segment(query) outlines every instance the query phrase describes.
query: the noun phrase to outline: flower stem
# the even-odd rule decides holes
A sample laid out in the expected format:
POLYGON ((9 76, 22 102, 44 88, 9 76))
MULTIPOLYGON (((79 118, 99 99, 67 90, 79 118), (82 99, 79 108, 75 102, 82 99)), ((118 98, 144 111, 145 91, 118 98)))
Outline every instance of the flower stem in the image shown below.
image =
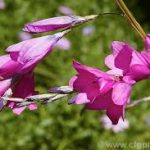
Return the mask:
POLYGON ((144 41, 145 39, 146 34, 141 26, 137 21, 130 11, 126 5, 123 0, 116 0, 116 2, 119 7, 123 13, 125 18, 126 18, 129 23, 140 36, 144 41))

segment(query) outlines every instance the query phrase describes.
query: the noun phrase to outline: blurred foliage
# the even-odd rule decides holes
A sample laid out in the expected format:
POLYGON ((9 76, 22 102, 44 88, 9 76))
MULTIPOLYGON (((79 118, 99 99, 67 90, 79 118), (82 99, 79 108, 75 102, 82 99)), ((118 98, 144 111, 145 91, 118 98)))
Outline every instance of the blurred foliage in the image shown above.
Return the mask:
MULTIPOLYGON (((39 104, 39 110, 32 112, 27 110, 19 117, 13 114, 9 108, 1 112, 0 123, 0 149, 3 150, 34 150, 32 149, 48 150, 105 150, 106 146, 102 143, 105 142, 145 142, 149 141, 150 137, 149 133, 150 129, 148 125, 145 122, 145 118, 150 115, 150 104, 146 103, 126 111, 126 116, 130 123, 130 128, 122 133, 116 134, 112 133, 112 131, 106 131, 102 126, 100 119, 102 112, 91 111, 87 111, 80 117, 80 112, 83 106, 67 105, 67 99, 44 106, 39 104)), ((103 16, 94 21, 93 21, 75 29, 66 37, 72 41, 72 48, 68 51, 63 51, 56 49, 39 65, 35 71, 37 85, 37 89, 42 93, 46 92, 49 87, 61 85, 66 85, 75 72, 72 67, 72 60, 75 59, 85 64, 106 70, 107 69, 104 64, 104 57, 111 52, 110 46, 112 41, 115 40, 128 41, 131 45, 137 49, 141 49, 144 47, 143 42, 138 35, 137 35, 123 18, 119 16, 103 16), (86 37, 82 35, 82 29, 88 25, 92 25, 96 27, 96 31, 91 35, 86 37)), ((25 23, 54 16, 59 16, 58 9, 59 6, 64 5, 73 9, 77 15, 87 15, 105 12, 117 12, 119 11, 113 1, 107 0, 82 0, 78 1, 66 0, 6 0, 6 4, 7 6, 5 10, 0 10, 0 53, 3 54, 5 49, 10 45, 19 41, 18 34, 25 23)), ((149 19, 149 9, 147 6, 150 4, 145 4, 145 0, 138 0, 126 1, 129 7, 140 21, 147 32, 150 30, 149 25, 150 24, 149 19)), ((135 86, 132 95, 132 99, 136 99, 149 95, 149 89, 150 81, 146 80, 135 86)))

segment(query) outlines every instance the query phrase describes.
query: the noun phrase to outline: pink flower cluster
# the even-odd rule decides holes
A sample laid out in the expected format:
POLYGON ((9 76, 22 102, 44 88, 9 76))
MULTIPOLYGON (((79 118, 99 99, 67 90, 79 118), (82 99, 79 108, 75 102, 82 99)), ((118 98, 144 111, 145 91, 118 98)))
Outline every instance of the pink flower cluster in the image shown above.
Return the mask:
POLYGON ((120 117, 124 119, 125 113, 125 106, 129 103, 132 87, 139 81, 146 79, 150 76, 150 35, 147 35, 145 39, 145 50, 141 52, 134 50, 128 43, 120 42, 116 41, 112 42, 112 54, 106 57, 105 62, 109 69, 106 73, 98 69, 90 67, 83 65, 78 62, 74 61, 72 66, 77 70, 77 75, 73 77, 70 81, 70 85, 78 94, 71 99, 69 103, 81 104, 85 104, 86 109, 97 110, 105 110, 108 116, 113 124, 117 124, 120 117))
MULTIPOLYGON (((105 58, 105 63, 109 69, 107 72, 101 71, 101 70, 83 65, 78 62, 74 61, 72 66, 76 69, 77 73, 70 81, 70 85, 78 94, 69 101, 69 103, 81 104, 85 104, 85 108, 92 110, 105 110, 108 116, 113 124, 117 124, 119 119, 122 117, 124 120, 125 112, 125 106, 129 103, 131 94, 132 88, 137 82, 145 79, 150 76, 150 35, 145 36, 145 50, 141 52, 137 51, 128 44, 123 42, 114 41, 112 44, 112 54, 105 58)), ((36 94, 35 88, 35 84, 34 80, 33 71, 37 64, 43 60, 47 56, 51 53, 53 47, 60 46, 64 46, 64 50, 69 48, 71 44, 66 41, 58 44, 56 44, 69 30, 62 31, 55 34, 26 40, 19 43, 10 46, 6 49, 7 53, 6 55, 0 56, 0 98, 1 96, 0 107, 1 109, 7 106, 11 108, 15 114, 20 114, 26 107, 17 108, 17 102, 8 102, 5 104, 2 99, 3 96, 23 98, 36 94), (11 89, 11 93, 7 92, 11 89)), ((66 29, 71 28, 77 25, 87 21, 87 17, 73 16, 65 16, 61 17, 56 17, 42 20, 31 23, 25 25, 24 31, 28 32, 37 33, 53 31, 59 29, 66 29)), ((37 108, 36 104, 32 104, 27 107, 31 110, 33 110, 37 108)))
MULTIPOLYGON (((57 46, 57 42, 67 33, 71 30, 64 30, 66 31, 59 32, 55 34, 51 35, 44 36, 36 38, 29 39, 13 45, 9 46, 6 50, 7 54, 5 55, 0 56, 0 63, 1 61, 0 68, 0 107, 1 111, 5 106, 10 107, 13 111, 14 113, 19 114, 23 111, 26 107, 17 107, 17 102, 10 102, 5 103, 2 98, 4 96, 20 98, 25 98, 29 96, 34 95, 38 92, 35 91, 35 84, 33 72, 38 63, 42 61, 45 57, 49 55, 55 46, 57 46)), ((25 26, 24 30, 30 32, 36 32, 34 33, 53 31, 57 29, 65 28, 69 28, 73 26, 75 24, 77 24, 85 20, 83 17, 75 17, 77 16, 71 17, 66 16, 62 17, 57 17, 44 20, 29 24, 25 25, 25 26)), ((68 44, 66 48, 63 41, 62 42, 58 44, 65 49, 67 49, 70 47, 69 42, 68 44)), ((28 107, 31 110, 37 109, 37 106, 34 104, 30 104, 28 107)), ((65 42, 68 42, 66 39, 65 42)))

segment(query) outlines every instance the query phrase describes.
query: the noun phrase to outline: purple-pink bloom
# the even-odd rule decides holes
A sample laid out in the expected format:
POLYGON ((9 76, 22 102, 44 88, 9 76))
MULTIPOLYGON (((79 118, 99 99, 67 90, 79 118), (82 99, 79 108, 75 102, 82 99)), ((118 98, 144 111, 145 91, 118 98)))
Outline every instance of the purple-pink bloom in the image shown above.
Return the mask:
MULTIPOLYGON (((14 87, 12 89, 12 97, 20 98, 24 98, 23 99, 30 96, 34 95, 38 92, 35 91, 35 88, 34 77, 32 73, 30 73, 20 76, 16 82, 15 84, 14 82, 14 87)), ((36 104, 31 104, 28 106, 18 107, 17 106, 17 102, 9 102, 8 101, 7 106, 11 108, 15 114, 20 115, 25 109, 27 107, 31 110, 33 110, 37 109, 37 108, 36 104)))
POLYGON ((26 24, 24 29, 23 30, 23 31, 35 33, 47 32, 52 31, 59 29, 66 28, 70 28, 75 25, 80 23, 86 21, 86 18, 78 16, 60 16, 62 17, 57 17, 46 19, 45 19, 38 21, 26 24))
MULTIPOLYGON (((6 51, 9 52, 11 59, 12 60, 9 60, 10 58, 7 58, 10 62, 11 61, 16 62, 17 67, 12 70, 15 70, 16 74, 23 74, 33 70, 35 66, 49 54, 51 54, 50 53, 55 45, 68 31, 62 31, 64 32, 60 32, 53 35, 43 36, 44 37, 35 38, 21 42, 17 44, 12 45, 9 47, 8 47, 6 51)), ((9 64, 7 63, 2 67, 2 71, 1 71, 0 72, 0 76, 4 77, 1 75, 3 74, 7 74, 7 70, 8 68, 11 69, 9 64)), ((9 72, 8 75, 11 74, 11 72, 9 72)), ((0 71, 1 69, 1 67, 0 66, 0 71)))
MULTIPOLYGON (((139 81, 148 78, 150 75, 150 61, 148 61, 148 58, 150 58, 150 53, 147 51, 145 51, 139 52, 133 49, 129 44, 122 42, 121 42, 116 41, 112 43, 112 54, 106 57, 105 62, 105 63, 110 69, 115 70, 116 68, 121 70, 123 71, 123 75, 127 76, 131 78, 136 81, 139 81), (147 57, 147 61, 146 59, 147 57)), ((148 49, 149 40, 147 40, 146 43, 146 49, 148 49)))
POLYGON ((102 71, 95 68, 89 67, 81 64, 77 62, 74 62, 73 65, 76 70, 78 73, 77 75, 73 77, 70 81, 70 85, 78 94, 69 101, 69 103, 82 104, 86 104, 86 108, 88 109, 95 110, 106 110, 108 116, 114 124, 117 124, 120 117, 124 118, 124 113, 126 104, 128 103, 131 92, 131 89, 134 83, 136 82, 131 79, 125 80, 124 81, 125 75, 124 77, 121 73, 120 76, 114 74, 114 75, 102 71))
POLYGON ((16 76, 17 75, 16 72, 18 65, 19 65, 18 62, 15 61, 11 59, 10 55, 8 54, 6 55, 4 55, 0 56, 0 63, 1 61, 0 68, 0 80, 2 80, 10 78, 13 76, 16 76))
POLYGON ((60 6, 58 9, 59 13, 61 13, 63 15, 73 15, 74 13, 72 9, 66 6, 60 6))
POLYGON ((75 61, 73 65, 77 72, 77 75, 73 77, 70 81, 70 85, 74 91, 78 92, 78 94, 70 100, 70 103, 81 104, 86 104, 86 109, 101 110, 106 110, 108 116, 113 123, 113 124, 117 124, 120 117, 124 118, 125 111, 125 107, 129 101, 132 87, 138 81, 146 79, 150 76, 150 36, 147 34, 145 41, 145 50, 141 52, 134 50, 128 43, 120 42, 116 41, 112 43, 112 54, 106 57, 105 63, 111 70, 104 72, 95 68, 90 67, 82 65, 75 61))

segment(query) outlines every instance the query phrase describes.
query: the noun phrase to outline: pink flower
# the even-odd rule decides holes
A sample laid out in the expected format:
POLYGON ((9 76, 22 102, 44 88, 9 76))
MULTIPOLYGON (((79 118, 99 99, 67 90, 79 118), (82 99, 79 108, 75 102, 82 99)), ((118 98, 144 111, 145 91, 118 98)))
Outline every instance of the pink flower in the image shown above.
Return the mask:
POLYGON ((0 66, 0 80, 2 80, 10 78, 13 76, 16 76, 17 75, 16 72, 18 65, 19 65, 18 62, 15 61, 11 59, 11 58, 9 54, 5 55, 0 56, 0 63, 1 61, 0 66))
MULTIPOLYGON (((108 116, 114 124, 117 124, 120 117, 124 117, 125 106, 129 100, 130 95, 131 93, 131 89, 135 81, 129 78, 125 80, 123 79, 128 77, 124 76, 120 71, 120 73, 119 77, 118 75, 106 73, 95 68, 90 67, 82 65, 77 62, 74 62, 74 68, 77 70, 78 74, 71 79, 70 82, 70 86, 77 92, 78 92, 77 96, 73 97, 70 101, 69 103, 82 104, 86 104, 86 108, 88 109, 95 110, 106 110, 108 116)), ((114 73, 118 73, 117 71, 114 73)))
POLYGON ((129 128, 129 124, 128 120, 124 119, 124 121, 121 117, 119 120, 117 125, 113 125, 110 119, 105 115, 103 116, 102 116, 101 120, 105 129, 110 129, 114 132, 117 133, 122 132, 127 129, 129 128))
POLYGON ((73 15, 74 13, 72 9, 66 6, 60 6, 58 9, 59 13, 63 14, 64 15, 73 15))
POLYGON ((146 45, 145 47, 145 51, 141 52, 138 52, 131 47, 131 46, 126 43, 120 42, 113 42, 112 47, 113 53, 105 58, 105 63, 111 70, 104 72, 94 68, 82 65, 77 62, 74 62, 74 67, 78 73, 77 75, 73 77, 70 81, 70 85, 78 94, 70 100, 70 103, 81 104, 86 104, 86 109, 101 110, 106 110, 108 116, 113 124, 117 124, 120 117, 124 118, 125 111, 125 107, 129 101, 130 96, 132 87, 138 81, 146 79, 150 76, 150 52, 149 54, 150 46, 150 37, 148 34, 145 41, 146 45))
POLYGON ((60 17, 56 17, 42 20, 31 23, 26 24, 24 29, 23 30, 23 31, 35 33, 46 32, 53 31, 59 29, 66 28, 70 28, 75 25, 80 23, 86 21, 86 18, 78 16, 62 16, 60 17))
POLYGON ((105 63, 110 69, 114 70, 117 68, 123 71, 123 75, 130 76, 133 80, 138 81, 148 78, 150 75, 150 55, 149 51, 150 47, 150 38, 147 34, 145 43, 146 51, 139 52, 135 50, 129 45, 127 43, 121 42, 116 41, 112 43, 112 54, 106 57, 105 62, 105 63))
POLYGON ((9 52, 9 55, 5 55, 0 57, 1 62, 3 62, 0 65, 0 76, 3 80, 3 78, 11 77, 14 75, 22 74, 27 73, 33 70, 36 65, 42 60, 50 53, 57 42, 60 39, 69 31, 63 31, 65 32, 60 32, 53 35, 45 36, 28 40, 21 42, 17 44, 12 45, 9 47, 8 47, 6 51, 9 52))
MULTIPOLYGON (((35 89, 34 77, 32 73, 30 73, 20 76, 20 78, 15 82, 17 83, 14 83, 12 90, 12 97, 20 98, 24 98, 23 99, 29 96, 34 95, 36 94, 35 89)), ((8 101, 7 106, 11 108, 15 114, 19 115, 24 111, 27 106, 17 108, 19 107, 16 106, 17 102, 9 102, 8 101)), ((35 104, 31 104, 27 107, 31 110, 33 110, 37 109, 37 106, 35 104)))

